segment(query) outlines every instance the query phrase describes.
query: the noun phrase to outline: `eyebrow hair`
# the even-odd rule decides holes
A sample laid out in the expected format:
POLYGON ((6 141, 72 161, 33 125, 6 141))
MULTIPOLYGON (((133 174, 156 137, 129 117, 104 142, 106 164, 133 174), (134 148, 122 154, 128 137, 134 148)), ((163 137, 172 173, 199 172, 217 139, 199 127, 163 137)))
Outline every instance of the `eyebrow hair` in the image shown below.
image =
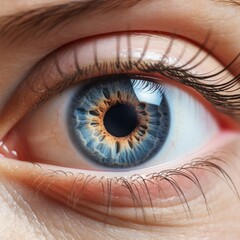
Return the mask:
POLYGON ((27 34, 32 36, 35 35, 41 36, 43 34, 53 29, 61 24, 69 21, 82 14, 99 13, 103 13, 115 10, 130 8, 139 3, 145 1, 150 1, 148 0, 130 0, 126 1, 112 0, 86 0, 82 1, 68 1, 70 2, 55 5, 45 6, 30 10, 24 11, 14 14, 7 16, 0 17, 0 38, 6 38, 10 41, 13 41, 27 34))
MULTIPOLYGON (((82 14, 94 13, 102 13, 111 11, 116 10, 130 8, 135 5, 141 2, 148 2, 152 0, 130 0, 126 1, 114 0, 85 0, 83 1, 70 1, 66 3, 54 5, 40 7, 35 9, 24 11, 14 14, 7 16, 0 17, 0 38, 6 38, 8 41, 10 43, 26 35, 27 34, 31 36, 40 36, 45 33, 55 28, 60 25, 69 21, 82 14)), ((214 2, 219 3, 230 4, 239 7, 240 5, 240 0, 211 0, 214 2)))

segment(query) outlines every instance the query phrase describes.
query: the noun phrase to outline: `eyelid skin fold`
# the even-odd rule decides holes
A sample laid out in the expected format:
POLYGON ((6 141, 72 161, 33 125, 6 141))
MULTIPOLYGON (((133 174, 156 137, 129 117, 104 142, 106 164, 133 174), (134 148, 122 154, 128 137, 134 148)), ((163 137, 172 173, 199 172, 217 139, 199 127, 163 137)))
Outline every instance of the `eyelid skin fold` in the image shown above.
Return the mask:
POLYGON ((38 64, 29 76, 23 81, 1 113, 2 117, 0 121, 2 127, 0 130, 0 136, 4 136, 9 128, 30 111, 31 111, 44 101, 68 87, 81 81, 100 75, 109 74, 126 73, 143 74, 155 77, 164 77, 165 79, 174 80, 191 87, 198 91, 212 103, 218 110, 238 116, 238 103, 234 97, 238 92, 238 77, 234 78, 226 69, 207 53, 191 43, 168 36, 150 35, 135 33, 130 34, 122 34, 115 36, 110 35, 78 41, 70 44, 60 49, 38 64), (223 104, 226 99, 226 94, 229 95, 228 104, 223 104), (10 124, 9 118, 13 119, 10 124), (15 106, 14 109, 10 106, 15 106))

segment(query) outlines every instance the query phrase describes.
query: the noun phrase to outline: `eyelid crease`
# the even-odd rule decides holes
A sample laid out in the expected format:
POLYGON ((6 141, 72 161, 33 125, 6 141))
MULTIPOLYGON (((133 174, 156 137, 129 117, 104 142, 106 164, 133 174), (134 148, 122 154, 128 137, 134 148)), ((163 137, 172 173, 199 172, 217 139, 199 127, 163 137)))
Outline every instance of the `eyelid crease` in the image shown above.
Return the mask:
POLYGON ((213 2, 217 2, 225 4, 228 3, 226 4, 232 5, 236 7, 240 7, 240 1, 238 0, 212 0, 213 2))
POLYGON ((125 9, 130 8, 136 5, 146 1, 147 0, 130 0, 126 1, 110 0, 92 0, 88 1, 70 1, 66 3, 54 4, 55 5, 45 6, 26 11, 20 12, 20 13, 8 16, 4 16, 0 18, 0 34, 1 38, 6 38, 10 44, 27 34, 31 34, 31 38, 36 35, 39 36, 46 34, 50 31, 54 29, 58 26, 73 19, 78 16, 85 14, 90 14, 94 12, 99 13, 110 12, 117 9, 125 9))
MULTIPOLYGON (((0 18, 1 25, 0 26, 0 34, 1 38, 5 38, 9 40, 9 44, 15 41, 26 34, 37 35, 41 36, 41 35, 45 34, 63 23, 71 20, 80 15, 95 12, 93 11, 102 13, 109 12, 118 9, 125 9, 130 8, 143 2, 147 2, 147 0, 133 0, 123 1, 113 0, 109 2, 109 0, 92 0, 90 1, 69 1, 68 3, 56 4, 48 6, 45 6, 33 9, 27 11, 23 11, 13 15, 5 16, 0 18)), ((221 3, 232 6, 238 8, 240 4, 238 0, 208 0, 216 3, 221 3)))

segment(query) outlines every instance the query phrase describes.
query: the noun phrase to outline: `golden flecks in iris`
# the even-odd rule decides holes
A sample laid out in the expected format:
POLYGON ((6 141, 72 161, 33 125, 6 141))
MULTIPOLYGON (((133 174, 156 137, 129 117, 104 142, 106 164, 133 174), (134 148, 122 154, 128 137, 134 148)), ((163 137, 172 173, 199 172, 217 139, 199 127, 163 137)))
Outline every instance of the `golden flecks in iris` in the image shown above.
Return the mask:
POLYGON ((99 106, 96 106, 96 108, 89 111, 89 117, 87 117, 89 122, 89 128, 93 134, 92 138, 96 141, 103 142, 117 154, 120 154, 121 149, 125 149, 130 150, 145 138, 147 133, 148 127, 149 116, 146 110, 146 104, 140 103, 138 99, 132 94, 121 93, 120 91, 116 91, 116 93, 110 96, 109 92, 106 88, 102 90, 103 96, 99 106), (106 112, 113 106, 118 104, 131 104, 135 109, 137 113, 138 119, 138 125, 132 132, 132 133, 127 136, 123 137, 116 137, 110 134, 106 129, 104 125, 104 117, 106 112))

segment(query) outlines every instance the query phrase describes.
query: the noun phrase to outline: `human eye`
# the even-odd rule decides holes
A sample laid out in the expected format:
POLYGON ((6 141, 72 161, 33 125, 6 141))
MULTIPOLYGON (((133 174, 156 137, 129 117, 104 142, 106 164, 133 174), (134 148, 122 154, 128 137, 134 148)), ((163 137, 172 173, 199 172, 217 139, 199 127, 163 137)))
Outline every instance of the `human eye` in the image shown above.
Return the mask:
MULTIPOLYGON (((202 201, 205 201, 205 184, 212 184, 209 178, 209 170, 227 179, 227 175, 219 165, 215 166, 219 151, 223 143, 230 142, 236 138, 238 128, 234 119, 238 119, 237 102, 235 98, 239 93, 238 80, 207 52, 191 43, 171 36, 127 33, 127 34, 100 36, 70 44, 53 53, 39 64, 32 72, 17 92, 18 102, 28 106, 25 110, 25 114, 5 137, 3 145, 17 159, 37 163, 50 173, 45 174, 45 179, 39 188, 43 189, 49 184, 47 193, 57 199, 61 196, 71 206, 75 206, 81 213, 86 214, 84 208, 91 206, 93 211, 97 205, 102 207, 100 220, 114 218, 125 219, 116 209, 130 206, 141 210, 145 207, 158 207, 165 200, 168 206, 173 203, 189 206, 189 201, 202 195, 202 201), (55 188, 61 188, 64 181, 77 182, 76 190, 68 187, 59 193, 55 188), (223 105, 225 96, 229 99, 229 105, 223 105), (60 169, 68 176, 59 176, 60 169), (70 190, 75 198, 68 197, 70 190), (227 113, 234 118, 226 117, 227 113)), ((160 219, 153 211, 147 214, 143 213, 131 216, 130 220, 142 223, 147 221, 159 223, 160 219)))
MULTIPOLYGON (((94 222, 86 227, 94 231, 96 226, 102 232, 101 225, 119 231, 139 230, 137 235, 143 230, 149 233, 166 231, 166 236, 172 237, 171 230, 175 227, 183 236, 188 229, 199 230, 199 226, 208 226, 209 219, 222 219, 227 202, 238 200, 238 184, 239 132, 239 57, 237 44, 233 44, 231 39, 221 35, 220 26, 200 27, 191 15, 192 22, 185 22, 181 15, 183 10, 170 3, 158 10, 162 13, 157 15, 153 4, 146 4, 153 14, 155 21, 149 15, 144 23, 143 14, 129 13, 137 18, 130 19, 125 13, 126 20, 119 15, 120 21, 113 24, 105 20, 116 18, 110 14, 109 8, 121 6, 120 2, 116 5, 106 4, 105 13, 93 15, 92 24, 79 17, 55 29, 55 23, 49 22, 47 31, 56 30, 49 34, 38 31, 27 43, 18 41, 19 53, 9 57, 29 55, 27 59, 18 59, 18 64, 8 66, 1 63, 3 73, 5 69, 12 69, 12 73, 1 74, 3 78, 13 82, 8 93, 0 105, 0 153, 4 159, 0 166, 7 177, 24 185, 33 192, 33 203, 41 195, 43 199, 43 209, 51 201, 60 205, 67 213, 60 214, 64 219, 69 218, 69 211, 73 209, 75 219, 85 226, 89 220, 94 222), (188 25, 199 26, 194 29, 188 25), (184 23, 189 26, 184 28, 184 23)), ((4 54, 2 37, 8 36, 10 40, 5 46, 12 44, 12 38, 4 32, 10 29, 11 23, 1 30, 0 24, 0 48, 4 54)), ((24 37, 26 33, 19 28, 15 41, 24 37)), ((57 8, 53 7, 57 21, 62 21, 57 8)), ((28 22, 23 19, 19 27, 29 28, 28 22)), ((83 4, 77 11, 86 11, 83 4)), ((47 22, 38 20, 36 25, 47 22)), ((73 7, 73 14, 77 14, 73 7)))

